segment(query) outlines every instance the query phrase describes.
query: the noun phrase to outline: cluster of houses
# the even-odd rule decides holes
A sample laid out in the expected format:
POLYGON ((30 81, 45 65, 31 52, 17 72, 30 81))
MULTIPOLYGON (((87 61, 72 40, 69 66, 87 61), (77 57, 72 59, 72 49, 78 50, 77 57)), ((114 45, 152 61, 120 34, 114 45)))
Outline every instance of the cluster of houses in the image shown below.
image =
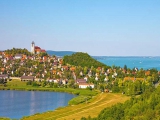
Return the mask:
MULTIPOLYGON (((0 79, 2 79, 6 81, 12 79, 18 79, 22 81, 41 81, 45 79, 47 82, 51 82, 58 83, 66 85, 66 83, 67 85, 69 80, 65 77, 65 73, 66 71, 72 73, 71 75, 74 79, 75 80, 75 84, 78 84, 79 88, 85 88, 90 87, 94 88, 94 84, 88 83, 87 82, 87 78, 83 79, 83 82, 78 80, 75 74, 76 67, 75 66, 63 65, 63 60, 61 57, 51 56, 47 55, 42 57, 38 56, 39 52, 46 52, 40 48, 34 45, 34 42, 32 42, 31 49, 34 54, 28 56, 24 54, 19 54, 11 55, 13 54, 8 54, 5 52, 4 51, 0 52, 0 79), (28 61, 31 61, 37 64, 32 64, 32 66, 28 68, 26 65, 28 61), (41 70, 39 67, 40 65, 44 67, 41 70), (24 72, 20 69, 25 68, 24 72), (17 75, 18 71, 19 72, 24 74, 19 74, 17 75), (55 78, 55 76, 58 76, 58 78, 55 78), (33 72, 36 71, 37 69, 37 72, 33 72), (50 74, 49 75, 49 76, 46 75, 50 74), (34 50, 33 48, 34 46, 34 50)), ((83 74, 82 71, 81 74, 83 74)))
MULTIPOLYGON (((83 70, 79 71, 77 66, 65 65, 63 65, 63 59, 60 57, 46 55, 44 56, 39 56, 39 53, 43 53, 46 52, 46 51, 37 46, 36 47, 34 42, 32 42, 31 45, 31 51, 32 55, 28 56, 24 54, 15 54, 14 56, 10 54, 8 54, 4 52, 0 52, 0 79, 4 79, 6 80, 15 77, 21 80, 22 81, 40 81, 45 79, 46 81, 51 82, 63 84, 65 85, 68 84, 69 79, 66 74, 66 73, 70 73, 70 76, 74 79, 75 83, 76 84, 81 88, 85 88, 89 87, 93 88, 95 87, 93 83, 89 82, 89 78, 94 78, 94 81, 98 81, 102 79, 101 75, 102 76, 104 76, 102 80, 106 83, 111 79, 116 79, 121 74, 125 74, 124 80, 133 80, 131 81, 138 80, 144 80, 144 78, 138 78, 127 76, 130 74, 134 75, 138 73, 140 71, 136 68, 131 71, 126 70, 122 68, 117 69, 111 68, 105 69, 101 67, 95 68, 95 69, 94 73, 91 68, 87 68, 87 72, 85 75, 83 70), (31 65, 28 67, 29 63, 31 65), (79 73, 76 72, 78 71, 79 73)), ((146 77, 147 76, 151 75, 151 74, 150 70, 145 70, 147 71, 143 71, 146 77)), ((160 77, 160 72, 158 72, 158 73, 160 77)))

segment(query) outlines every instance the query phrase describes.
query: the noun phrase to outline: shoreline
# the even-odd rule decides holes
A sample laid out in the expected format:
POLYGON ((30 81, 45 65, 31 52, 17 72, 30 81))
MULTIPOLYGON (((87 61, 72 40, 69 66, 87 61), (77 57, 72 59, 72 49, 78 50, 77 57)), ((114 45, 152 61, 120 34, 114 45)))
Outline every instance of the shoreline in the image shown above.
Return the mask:
MULTIPOLYGON (((98 95, 99 92, 94 90, 92 91, 84 89, 80 89, 64 88, 40 88, 36 87, 38 88, 32 87, 4 87, 0 86, 0 91, 6 90, 10 90, 25 91, 41 91, 56 92, 62 92, 71 94, 76 95, 78 95, 68 101, 68 105, 64 107, 70 106, 69 103, 70 101, 74 99, 79 97, 80 96, 94 96, 98 95)), ((0 120, 7 119, 5 120, 9 120, 12 118, 6 118, 8 117, 4 118, 5 117, 1 118, 0 116, 0 120)), ((33 115, 28 115, 30 116, 23 116, 21 119, 25 118, 23 117, 28 117, 33 115)), ((46 113, 49 111, 46 111, 40 114, 46 113)), ((55 109, 61 108, 59 107, 55 109)))
POLYGON ((34 87, 1 87, 0 85, 0 90, 14 90, 29 91, 41 91, 56 92, 63 92, 72 94, 77 95, 81 95, 94 96, 98 94, 98 91, 92 90, 93 91, 85 89, 80 89, 66 88, 42 88, 36 87, 38 88, 34 87))

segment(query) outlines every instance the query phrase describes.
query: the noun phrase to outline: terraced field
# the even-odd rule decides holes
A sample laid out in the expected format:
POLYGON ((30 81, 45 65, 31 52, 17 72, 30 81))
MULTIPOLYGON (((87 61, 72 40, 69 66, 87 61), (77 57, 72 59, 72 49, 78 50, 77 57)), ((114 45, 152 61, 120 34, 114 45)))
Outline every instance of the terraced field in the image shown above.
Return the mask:
POLYGON ((100 93, 100 94, 93 98, 92 101, 89 101, 85 103, 77 105, 64 107, 65 108, 59 108, 56 110, 47 112, 40 114, 35 114, 35 115, 23 118, 23 120, 74 120, 72 119, 78 120, 82 118, 83 117, 88 117, 90 115, 91 117, 95 117, 99 114, 101 110, 105 108, 113 105, 120 102, 122 103, 129 99, 129 97, 120 94, 108 93, 100 93))

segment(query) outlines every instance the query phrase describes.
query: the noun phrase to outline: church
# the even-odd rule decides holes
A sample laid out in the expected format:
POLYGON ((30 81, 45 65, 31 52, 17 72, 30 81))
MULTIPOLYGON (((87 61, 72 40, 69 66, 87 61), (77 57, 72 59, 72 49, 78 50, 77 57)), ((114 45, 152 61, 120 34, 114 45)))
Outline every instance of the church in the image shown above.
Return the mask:
POLYGON ((46 51, 45 50, 40 48, 39 46, 35 46, 35 43, 34 40, 31 44, 31 53, 34 54, 46 53, 46 51))

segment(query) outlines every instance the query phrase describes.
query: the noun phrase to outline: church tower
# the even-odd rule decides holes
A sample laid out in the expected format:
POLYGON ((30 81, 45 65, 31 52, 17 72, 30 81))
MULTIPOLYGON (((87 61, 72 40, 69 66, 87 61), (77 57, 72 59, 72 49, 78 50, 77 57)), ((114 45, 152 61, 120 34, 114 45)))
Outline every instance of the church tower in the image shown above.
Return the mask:
POLYGON ((31 44, 31 53, 34 54, 35 54, 35 45, 34 40, 31 44))

